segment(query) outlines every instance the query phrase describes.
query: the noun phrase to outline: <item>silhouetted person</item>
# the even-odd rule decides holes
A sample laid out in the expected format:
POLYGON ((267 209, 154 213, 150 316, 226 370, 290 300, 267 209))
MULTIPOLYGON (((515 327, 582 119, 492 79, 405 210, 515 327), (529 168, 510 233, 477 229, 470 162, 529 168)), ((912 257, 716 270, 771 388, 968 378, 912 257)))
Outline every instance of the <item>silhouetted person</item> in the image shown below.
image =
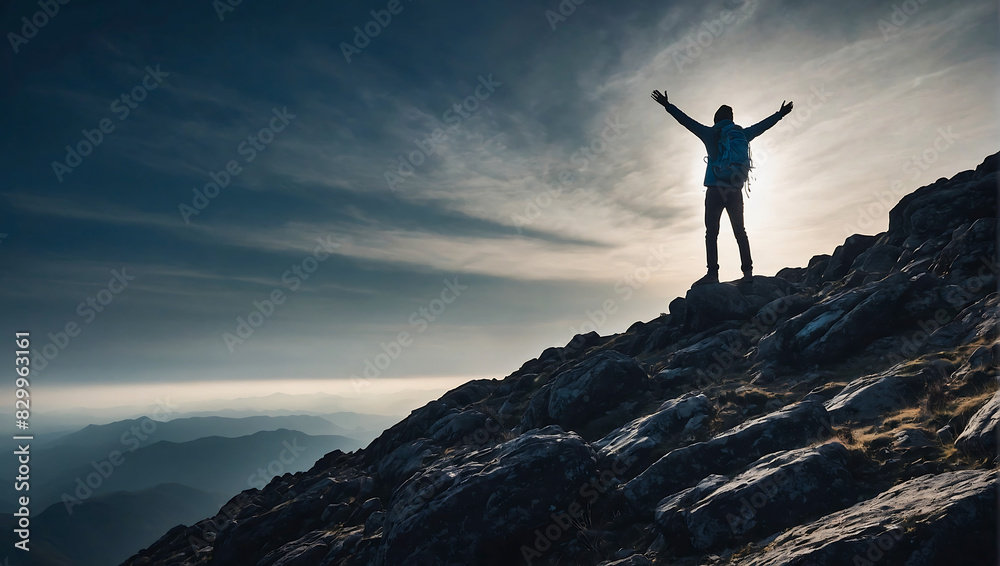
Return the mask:
MULTIPOLYGON (((717 242, 723 208, 728 213, 740 252, 743 276, 742 282, 752 282, 752 262, 749 243, 744 224, 742 187, 745 179, 737 176, 719 178, 715 168, 720 158, 720 141, 723 128, 734 124, 732 107, 722 104, 715 114, 713 127, 708 127, 692 119, 668 101, 667 94, 654 90, 651 97, 660 104, 682 125, 698 137, 704 143, 708 153, 708 165, 703 185, 707 186, 705 205, 706 247, 708 273, 696 282, 694 286, 710 283, 718 283, 718 251, 717 242)), ((743 130, 747 143, 772 127, 792 110, 793 104, 783 102, 779 111, 758 123, 743 130)))

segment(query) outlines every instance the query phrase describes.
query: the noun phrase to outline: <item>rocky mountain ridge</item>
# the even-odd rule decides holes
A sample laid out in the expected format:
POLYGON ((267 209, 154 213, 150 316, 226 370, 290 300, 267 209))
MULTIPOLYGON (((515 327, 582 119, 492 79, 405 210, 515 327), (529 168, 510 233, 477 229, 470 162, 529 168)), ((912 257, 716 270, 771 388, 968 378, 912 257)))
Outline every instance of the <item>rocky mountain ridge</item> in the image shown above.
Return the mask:
POLYGON ((695 287, 669 304, 669 313, 612 336, 577 335, 565 347, 549 348, 504 379, 471 381, 414 411, 360 451, 328 453, 308 471, 276 477, 266 487, 242 492, 212 517, 191 526, 177 526, 124 565, 232 566, 561 565, 735 564, 746 565, 882 565, 985 564, 997 562, 997 425, 1000 418, 997 269, 997 172, 1000 154, 993 154, 976 168, 916 189, 890 210, 888 231, 873 236, 853 235, 831 253, 744 285, 724 283, 695 287))

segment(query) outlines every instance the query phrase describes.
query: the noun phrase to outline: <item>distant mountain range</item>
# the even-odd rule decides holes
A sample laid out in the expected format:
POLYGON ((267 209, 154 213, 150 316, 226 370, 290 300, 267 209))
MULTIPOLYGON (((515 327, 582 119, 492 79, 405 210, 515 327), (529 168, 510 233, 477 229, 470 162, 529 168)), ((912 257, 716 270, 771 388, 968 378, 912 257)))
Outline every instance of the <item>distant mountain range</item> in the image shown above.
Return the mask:
MULTIPOLYGON (((164 484, 136 492, 117 492, 94 497, 75 509, 72 515, 68 515, 61 504, 56 504, 41 512, 32 522, 30 550, 33 564, 40 566, 107 566, 119 563, 137 550, 151 544, 165 531, 179 524, 191 524, 207 514, 212 514, 230 498, 221 494, 208 493, 178 484, 164 484)), ((0 514, 0 528, 9 533, 13 528, 13 516, 0 514)))
MULTIPOLYGON (((242 490, 263 487, 275 476, 307 470, 322 456, 334 450, 352 451, 365 445, 399 417, 348 412, 320 415, 253 415, 249 416, 187 415, 163 422, 143 417, 84 427, 78 430, 37 434, 32 444, 31 510, 37 517, 32 522, 32 564, 51 566, 104 566, 117 564, 136 551, 154 542, 162 532, 178 524, 189 524, 213 511, 242 490)), ((26 494, 13 491, 11 484, 0 495, 0 526, 12 528, 15 497, 26 494)), ((226 415, 240 415, 240 410, 230 410, 226 415)))
POLYGON ((33 478, 31 499, 36 508, 65 500, 72 506, 74 501, 122 490, 132 491, 146 489, 165 483, 177 483, 203 491, 234 495, 242 490, 265 485, 273 476, 309 469, 316 460, 332 450, 352 451, 362 446, 358 440, 338 435, 310 435, 292 430, 262 431, 234 438, 214 436, 179 442, 160 440, 160 427, 167 429, 163 434, 183 438, 186 433, 183 426, 170 431, 166 423, 158 423, 152 434, 144 435, 139 421, 123 423, 117 437, 109 437, 107 431, 117 429, 117 424, 85 429, 79 433, 81 442, 40 448, 33 455, 33 478))

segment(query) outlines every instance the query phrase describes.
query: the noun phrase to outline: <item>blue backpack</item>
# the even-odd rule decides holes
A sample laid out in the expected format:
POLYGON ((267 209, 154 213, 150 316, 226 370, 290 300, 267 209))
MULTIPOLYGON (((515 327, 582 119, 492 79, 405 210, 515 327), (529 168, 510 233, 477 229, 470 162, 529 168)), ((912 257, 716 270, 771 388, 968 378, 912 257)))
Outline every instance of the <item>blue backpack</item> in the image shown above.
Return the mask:
POLYGON ((713 166, 716 177, 721 180, 727 180, 734 186, 740 188, 746 183, 747 193, 749 197, 749 190, 750 172, 753 168, 749 144, 742 127, 735 124, 731 124, 722 128, 720 132, 719 150, 720 158, 713 166))

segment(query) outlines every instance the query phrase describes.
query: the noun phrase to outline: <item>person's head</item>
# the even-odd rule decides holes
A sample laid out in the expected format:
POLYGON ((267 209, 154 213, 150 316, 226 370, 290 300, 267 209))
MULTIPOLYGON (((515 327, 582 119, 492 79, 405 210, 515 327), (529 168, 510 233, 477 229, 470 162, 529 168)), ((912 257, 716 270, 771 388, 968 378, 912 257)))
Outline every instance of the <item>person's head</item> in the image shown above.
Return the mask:
POLYGON ((715 114, 714 119, 714 123, 718 123, 724 120, 733 120, 733 111, 731 107, 727 105, 721 105, 715 114))

